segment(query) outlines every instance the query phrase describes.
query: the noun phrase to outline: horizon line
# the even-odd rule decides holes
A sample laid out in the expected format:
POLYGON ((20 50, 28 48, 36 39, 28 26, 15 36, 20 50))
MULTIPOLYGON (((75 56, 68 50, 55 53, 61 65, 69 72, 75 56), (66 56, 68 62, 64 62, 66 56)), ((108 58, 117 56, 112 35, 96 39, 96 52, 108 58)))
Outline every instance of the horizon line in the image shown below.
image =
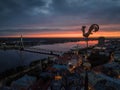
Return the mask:
MULTIPOLYGON (((84 37, 30 37, 22 36, 24 38, 86 38, 84 37)), ((20 38, 21 36, 0 36, 0 38, 20 38)), ((112 37, 98 36, 100 37, 88 37, 91 38, 97 38, 101 37, 110 38, 120 38, 120 36, 112 37)))

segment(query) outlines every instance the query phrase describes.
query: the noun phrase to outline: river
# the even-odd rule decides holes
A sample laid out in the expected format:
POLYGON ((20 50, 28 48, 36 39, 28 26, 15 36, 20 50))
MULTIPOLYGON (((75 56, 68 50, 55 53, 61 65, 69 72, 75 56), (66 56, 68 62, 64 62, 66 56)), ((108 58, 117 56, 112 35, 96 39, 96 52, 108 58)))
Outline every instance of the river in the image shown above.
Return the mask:
MULTIPOLYGON (((0 50, 0 72, 2 72, 8 69, 16 67, 22 65, 29 65, 30 63, 31 62, 35 60, 37 60, 48 57, 48 55, 45 55, 37 53, 32 53, 23 51, 15 50, 0 50)), ((35 46, 33 47, 47 49, 52 50, 67 51, 72 48, 72 47, 77 45, 78 44, 82 46, 80 47, 85 47, 86 45, 87 44, 83 41, 79 41, 81 42, 73 42, 61 43, 57 44, 45 45, 41 45, 35 46)), ((89 41, 89 45, 93 45, 97 44, 97 41, 89 41)))

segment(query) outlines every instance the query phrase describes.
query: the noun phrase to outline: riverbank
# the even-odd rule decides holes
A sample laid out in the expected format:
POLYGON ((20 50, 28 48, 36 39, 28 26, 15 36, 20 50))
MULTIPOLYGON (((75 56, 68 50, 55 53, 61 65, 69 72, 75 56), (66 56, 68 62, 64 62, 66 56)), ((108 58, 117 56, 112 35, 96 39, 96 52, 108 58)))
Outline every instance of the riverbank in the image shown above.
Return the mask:
POLYGON ((6 45, 4 46, 0 46, 0 50, 9 50, 14 49, 19 50, 20 48, 20 46, 12 45, 6 45))
POLYGON ((45 61, 46 63, 46 61, 49 62, 47 65, 48 67, 50 64, 50 63, 49 58, 43 58, 45 59, 37 60, 36 60, 30 63, 29 66, 18 66, 18 67, 7 70, 1 73, 0 74, 0 86, 4 84, 8 85, 9 86, 10 85, 12 81, 16 80, 21 77, 25 75, 25 74, 36 75, 32 72, 39 72, 40 74, 41 70, 44 71, 41 69, 41 65, 44 70, 46 67, 45 61))

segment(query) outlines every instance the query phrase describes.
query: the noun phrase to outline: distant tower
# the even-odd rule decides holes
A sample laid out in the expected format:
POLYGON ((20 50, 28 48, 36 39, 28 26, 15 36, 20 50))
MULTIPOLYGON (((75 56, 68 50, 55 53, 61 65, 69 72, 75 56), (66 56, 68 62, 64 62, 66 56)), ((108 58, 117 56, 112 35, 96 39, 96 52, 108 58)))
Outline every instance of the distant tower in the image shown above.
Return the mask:
POLYGON ((20 50, 23 50, 24 49, 23 38, 21 34, 20 41, 20 50))
POLYGON ((105 37, 99 37, 98 40, 98 45, 100 46, 104 45, 105 41, 105 37))

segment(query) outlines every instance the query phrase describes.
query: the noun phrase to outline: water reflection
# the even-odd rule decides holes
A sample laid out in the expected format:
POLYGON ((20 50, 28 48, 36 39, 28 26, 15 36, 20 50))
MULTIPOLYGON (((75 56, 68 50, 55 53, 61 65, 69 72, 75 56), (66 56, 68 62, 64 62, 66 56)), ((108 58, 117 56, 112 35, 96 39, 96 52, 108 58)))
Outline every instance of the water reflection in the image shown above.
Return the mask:
MULTIPOLYGON (((55 50, 66 51, 70 50, 73 46, 79 45, 78 44, 82 47, 86 47, 86 42, 84 41, 81 41, 77 42, 70 42, 57 44, 51 44, 53 45, 49 44, 51 45, 45 45, 33 46, 36 48, 40 48, 44 49, 55 50)), ((97 43, 97 41, 89 41, 89 46, 92 45, 98 44, 97 43)))
MULTIPOLYGON (((48 55, 44 55, 36 53, 24 52, 25 51, 11 50, 5 50, 7 51, 0 50, 0 72, 4 71, 4 70, 12 68, 18 66, 23 65, 27 65, 32 61, 40 59, 47 57, 48 57, 48 55)), ((74 46, 78 44, 82 45, 81 46, 81 47, 85 47, 86 42, 82 41, 78 42, 72 42, 57 44, 48 45, 44 45, 34 46, 34 47, 53 50, 67 51, 74 46)), ((89 45, 93 45, 97 43, 97 41, 89 41, 89 45)))
POLYGON ((22 65, 27 65, 32 61, 44 58, 48 55, 42 55, 40 54, 27 52, 15 50, 5 50, 7 51, 0 50, 0 72, 1 72, 7 69, 22 65))

